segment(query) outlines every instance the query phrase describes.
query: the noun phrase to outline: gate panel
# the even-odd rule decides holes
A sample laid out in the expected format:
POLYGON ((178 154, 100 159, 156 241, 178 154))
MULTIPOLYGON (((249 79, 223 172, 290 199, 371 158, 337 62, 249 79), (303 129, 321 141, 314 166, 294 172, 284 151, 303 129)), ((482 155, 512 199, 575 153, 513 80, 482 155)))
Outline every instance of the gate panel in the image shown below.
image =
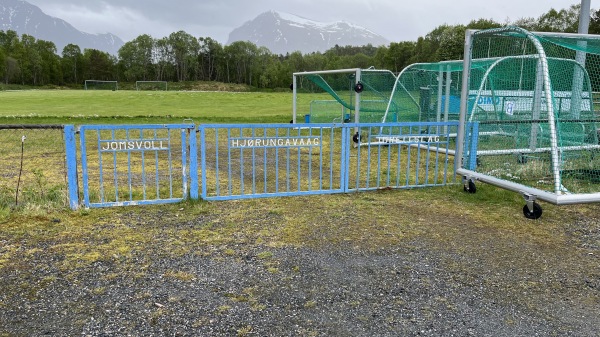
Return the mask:
POLYGON ((345 191, 345 151, 344 144, 347 144, 348 130, 331 124, 314 124, 304 127, 292 124, 253 125, 203 125, 199 127, 201 138, 201 151, 202 199, 218 200, 296 195, 337 193, 345 191))
POLYGON ((450 179, 454 180, 454 167, 455 137, 449 132, 456 129, 459 123, 453 122, 416 122, 414 123, 361 124, 347 125, 357 130, 352 137, 353 145, 349 151, 348 168, 348 190, 368 190, 386 188, 408 188, 446 185, 450 179))
POLYGON ((219 200, 294 195, 321 194, 388 188, 408 188, 446 185, 454 176, 455 132, 458 124, 454 122, 425 122, 427 123, 310 124, 299 126, 295 124, 251 125, 204 125, 199 127, 201 138, 201 198, 209 200, 219 200))
MULTIPOLYGON (((180 125, 88 125, 80 127, 81 160, 84 201, 85 207, 99 207, 179 202, 188 196, 188 146, 195 146, 195 139, 189 143, 190 136, 195 137, 195 125, 182 124, 180 125)), ((195 147, 190 153, 196 154, 195 147)))

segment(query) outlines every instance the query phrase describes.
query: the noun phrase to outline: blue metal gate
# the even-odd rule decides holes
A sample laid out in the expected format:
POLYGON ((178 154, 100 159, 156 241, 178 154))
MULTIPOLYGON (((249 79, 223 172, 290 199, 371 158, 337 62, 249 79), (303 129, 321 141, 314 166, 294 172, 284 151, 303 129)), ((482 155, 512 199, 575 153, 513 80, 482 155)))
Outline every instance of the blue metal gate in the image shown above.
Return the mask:
POLYGON ((199 125, 201 168, 201 198, 208 200, 219 200, 299 195, 340 193, 354 191, 387 188, 407 188, 445 185, 449 179, 454 179, 454 139, 449 130, 456 130, 458 122, 443 123, 427 123, 317 124, 295 125, 291 124, 199 125))
POLYGON ((218 200, 293 195, 338 193, 345 191, 344 156, 346 134, 338 126, 314 124, 303 128, 292 124, 268 124, 226 125, 199 125, 201 160, 201 198, 209 200, 218 200))
MULTIPOLYGON (((169 203, 189 198, 193 199, 218 200, 339 193, 387 188, 408 188, 444 185, 455 180, 455 135, 458 123, 454 122, 430 123, 314 124, 248 124, 242 125, 218 124, 197 126, 189 124, 163 125, 88 125, 80 127, 81 180, 83 189, 83 206, 98 207, 169 203), (197 132, 201 137, 198 145, 197 132)), ((67 125, 68 135, 66 140, 71 204, 72 209, 78 207, 76 144, 74 127, 67 125)))
MULTIPOLYGON (((191 182, 192 186, 198 174, 190 175, 190 171, 197 172, 197 161, 190 159, 195 157, 197 144, 194 125, 183 124, 179 125, 86 125, 80 127, 80 148, 84 207, 103 207, 177 202, 188 197, 188 178, 193 177, 191 182)), ((197 197, 197 182, 195 182, 196 191, 191 190, 191 197, 197 197)))

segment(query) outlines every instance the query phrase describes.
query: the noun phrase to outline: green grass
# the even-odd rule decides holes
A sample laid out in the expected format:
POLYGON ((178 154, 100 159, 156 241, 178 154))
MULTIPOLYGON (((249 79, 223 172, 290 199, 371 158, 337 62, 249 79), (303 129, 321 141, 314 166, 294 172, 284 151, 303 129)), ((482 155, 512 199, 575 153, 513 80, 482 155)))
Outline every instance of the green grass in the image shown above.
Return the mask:
MULTIPOLYGON (((179 123, 187 119, 197 123, 288 123, 292 114, 292 94, 288 92, 256 92, 156 91, 146 91, 124 90, 115 91, 53 90, 22 90, 20 91, 0 91, 0 123, 9 124, 20 124, 35 123, 86 124, 103 123, 112 124, 135 123, 179 123)), ((45 170, 43 174, 47 182, 30 188, 34 194, 29 197, 42 197, 53 191, 53 177, 45 170)), ((327 99, 329 95, 319 94, 300 94, 298 100, 298 111, 306 111, 312 99, 327 99)), ((15 194, 10 190, 0 195, 7 200, 2 204, 9 205, 15 194)), ((5 207, 0 212, 0 218, 7 218, 10 211, 5 207)), ((519 199, 518 193, 510 193, 519 199)), ((30 136, 28 144, 34 140, 30 136)))
MULTIPOLYGON (((165 124, 191 122, 198 124, 215 123, 288 123, 292 117, 292 92, 252 92, 243 86, 223 87, 219 84, 187 83, 176 90, 167 91, 105 90, 60 90, 56 89, 34 90, 0 90, 0 124, 72 124, 76 125, 95 124, 165 124), (208 89, 236 91, 204 91, 208 89)), ((3 145, 0 149, 0 157, 5 161, 0 167, 0 175, 6 179, 0 180, 0 219, 5 219, 12 210, 25 211, 27 205, 42 205, 33 213, 67 205, 57 205, 55 199, 60 201, 59 194, 67 191, 59 186, 65 185, 62 151, 63 147, 61 130, 24 131, 20 130, 4 130, 0 136, 3 145), (19 175, 21 135, 27 135, 22 182, 17 200, 15 191, 19 175), (49 161, 54 159, 58 159, 57 164, 49 161), (52 202, 45 202, 52 195, 52 202), (39 171, 42 175, 33 175, 39 171)), ((298 111, 307 111, 311 100, 324 95, 301 94, 298 99, 298 111)))
MULTIPOLYGON (((196 123, 288 123, 292 116, 292 92, 210 92, 188 91, 143 91, 121 90, 117 91, 51 90, 26 90, 24 91, 0 91, 0 98, 2 104, 0 108, 0 124, 35 124, 39 123, 62 124, 133 123, 178 123, 189 118, 196 123)), ((307 111, 311 96, 302 94, 299 100, 299 111, 307 111)))

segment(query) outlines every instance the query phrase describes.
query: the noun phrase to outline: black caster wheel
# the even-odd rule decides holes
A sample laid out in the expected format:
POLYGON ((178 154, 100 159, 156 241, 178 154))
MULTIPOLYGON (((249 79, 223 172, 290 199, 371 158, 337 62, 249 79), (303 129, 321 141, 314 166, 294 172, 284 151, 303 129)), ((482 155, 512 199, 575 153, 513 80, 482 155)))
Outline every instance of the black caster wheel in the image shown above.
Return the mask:
POLYGON ((540 218, 542 214, 542 207, 538 204, 534 202, 533 205, 533 209, 531 212, 526 204, 523 208, 523 213, 526 218, 531 219, 535 219, 533 220, 540 218))
POLYGON ((467 185, 464 185, 464 191, 472 194, 476 193, 476 187, 475 183, 471 180, 469 180, 467 185))

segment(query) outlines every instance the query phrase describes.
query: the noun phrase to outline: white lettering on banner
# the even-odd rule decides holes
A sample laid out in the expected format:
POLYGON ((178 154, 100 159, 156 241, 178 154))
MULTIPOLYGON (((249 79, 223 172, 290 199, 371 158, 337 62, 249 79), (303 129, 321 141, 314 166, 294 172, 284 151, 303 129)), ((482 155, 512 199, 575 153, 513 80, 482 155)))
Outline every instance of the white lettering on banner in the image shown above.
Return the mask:
POLYGON ((383 142, 397 144, 420 143, 436 143, 440 142, 440 136, 436 135, 427 135, 425 136, 377 136, 375 137, 378 141, 383 142))
POLYGON ((230 148, 243 148, 247 147, 251 148, 262 147, 304 147, 321 146, 321 137, 298 137, 296 138, 234 138, 230 139, 230 148))
POLYGON ((480 105, 491 105, 493 104, 498 105, 500 102, 500 98, 498 97, 484 96, 480 96, 478 99, 477 104, 480 105))
POLYGON ((112 151, 135 150, 166 150, 169 148, 163 144, 163 140, 138 140, 136 141, 104 141, 104 143, 101 147, 101 151, 112 151))

